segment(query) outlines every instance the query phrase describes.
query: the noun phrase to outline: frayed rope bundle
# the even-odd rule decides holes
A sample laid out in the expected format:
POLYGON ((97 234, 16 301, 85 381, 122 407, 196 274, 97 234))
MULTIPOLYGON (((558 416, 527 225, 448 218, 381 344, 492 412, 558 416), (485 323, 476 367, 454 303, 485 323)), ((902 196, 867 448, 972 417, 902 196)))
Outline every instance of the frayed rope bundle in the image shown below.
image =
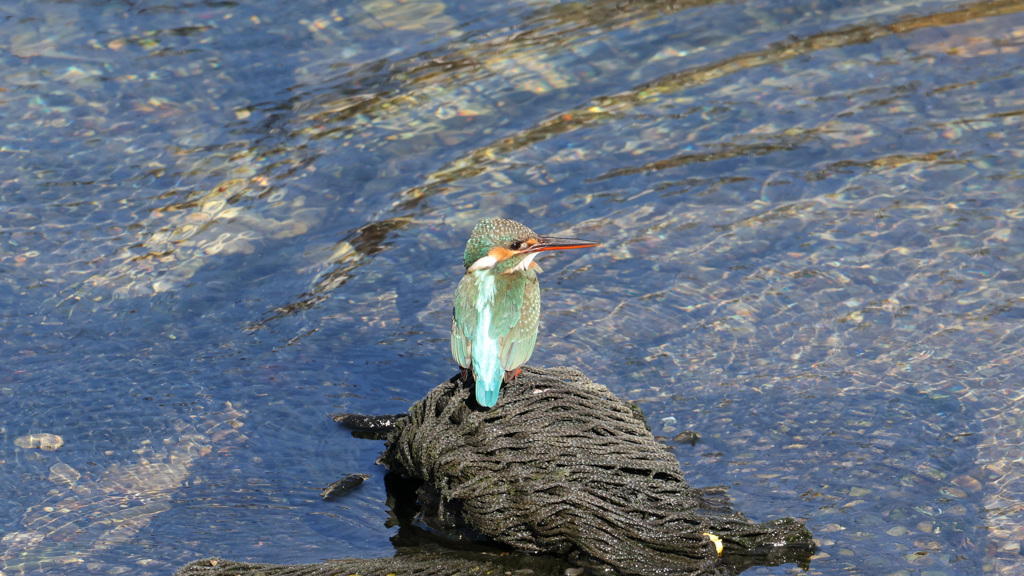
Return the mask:
POLYGON ((473 531, 519 551, 564 555, 587 567, 611 566, 625 574, 716 572, 723 564, 740 565, 775 563, 808 557, 813 545, 808 529, 792 519, 756 524, 738 513, 728 511, 722 493, 691 488, 683 478, 677 459, 651 435, 640 415, 605 388, 595 384, 575 369, 525 369, 518 379, 504 386, 499 403, 489 411, 472 410, 466 405, 472 390, 457 379, 442 384, 411 408, 409 418, 398 423, 382 460, 390 468, 425 482, 424 498, 437 497, 427 508, 436 509, 438 522, 463 523, 473 531))

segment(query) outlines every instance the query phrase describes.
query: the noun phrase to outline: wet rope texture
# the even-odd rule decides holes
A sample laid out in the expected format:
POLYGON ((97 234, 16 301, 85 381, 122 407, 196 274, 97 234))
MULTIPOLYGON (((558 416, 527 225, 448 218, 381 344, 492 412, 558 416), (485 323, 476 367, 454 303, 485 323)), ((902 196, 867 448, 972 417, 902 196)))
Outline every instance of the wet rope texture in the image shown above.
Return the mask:
POLYGON ((759 524, 729 510, 722 491, 693 489, 685 482, 676 457, 652 436, 639 412, 574 369, 525 369, 518 379, 504 387, 498 404, 490 411, 469 408, 471 389, 456 378, 436 388, 410 409, 410 418, 398 422, 382 461, 391 469, 424 481, 421 501, 443 527, 462 526, 519 551, 567 556, 583 567, 612 567, 624 574, 716 573, 726 565, 772 564, 808 557, 813 546, 809 530, 790 518, 759 524), (722 545, 721 557, 714 540, 722 545))

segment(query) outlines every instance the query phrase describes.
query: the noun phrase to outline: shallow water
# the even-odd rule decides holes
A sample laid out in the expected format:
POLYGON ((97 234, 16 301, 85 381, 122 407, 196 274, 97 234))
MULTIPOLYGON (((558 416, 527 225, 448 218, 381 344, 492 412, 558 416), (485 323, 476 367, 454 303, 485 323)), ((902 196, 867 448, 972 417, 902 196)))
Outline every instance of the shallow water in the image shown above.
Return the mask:
MULTIPOLYGON (((539 232, 599 240, 601 249, 544 256, 542 328, 533 364, 575 366, 645 410, 655 432, 671 443, 693 485, 727 485, 737 507, 758 521, 788 514, 805 520, 821 544, 810 574, 1024 573, 1022 450, 1024 162, 1024 2, 510 2, 297 2, 33 2, 0 6, 8 36, 1 60, 0 211, 0 491, 0 547, 4 574, 164 574, 186 561, 212 555, 280 563, 393 553, 377 442, 354 440, 326 417, 331 412, 398 413, 455 370, 448 351, 451 303, 465 241, 475 221, 492 215, 519 219, 539 232), (373 477, 341 501, 320 502, 319 489, 351 472, 373 477), (33 448, 31 433, 61 436, 56 450, 33 448), (690 429, 703 438, 694 446, 671 439, 690 429)), ((784 565, 746 573, 781 574, 798 570, 784 565)))

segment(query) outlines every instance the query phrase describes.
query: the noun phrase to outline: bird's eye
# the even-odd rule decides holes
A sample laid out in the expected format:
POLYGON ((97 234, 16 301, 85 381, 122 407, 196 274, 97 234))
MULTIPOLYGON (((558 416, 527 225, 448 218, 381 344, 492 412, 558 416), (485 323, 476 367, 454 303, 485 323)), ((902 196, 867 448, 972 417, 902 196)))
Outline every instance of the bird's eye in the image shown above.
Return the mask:
POLYGON ((510 249, 514 250, 518 250, 522 247, 522 242, 518 241, 513 241, 510 245, 510 249))

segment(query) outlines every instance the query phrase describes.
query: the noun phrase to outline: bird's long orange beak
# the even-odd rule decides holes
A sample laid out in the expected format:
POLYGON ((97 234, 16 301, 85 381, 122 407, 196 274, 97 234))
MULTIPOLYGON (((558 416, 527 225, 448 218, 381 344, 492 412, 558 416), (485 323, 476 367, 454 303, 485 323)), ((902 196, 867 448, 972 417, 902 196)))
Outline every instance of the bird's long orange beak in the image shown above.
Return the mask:
POLYGON ((532 253, 550 250, 562 250, 584 248, 599 246, 601 244, 594 242, 585 240, 564 238, 546 237, 541 237, 537 243, 531 245, 520 251, 520 253, 532 253))

